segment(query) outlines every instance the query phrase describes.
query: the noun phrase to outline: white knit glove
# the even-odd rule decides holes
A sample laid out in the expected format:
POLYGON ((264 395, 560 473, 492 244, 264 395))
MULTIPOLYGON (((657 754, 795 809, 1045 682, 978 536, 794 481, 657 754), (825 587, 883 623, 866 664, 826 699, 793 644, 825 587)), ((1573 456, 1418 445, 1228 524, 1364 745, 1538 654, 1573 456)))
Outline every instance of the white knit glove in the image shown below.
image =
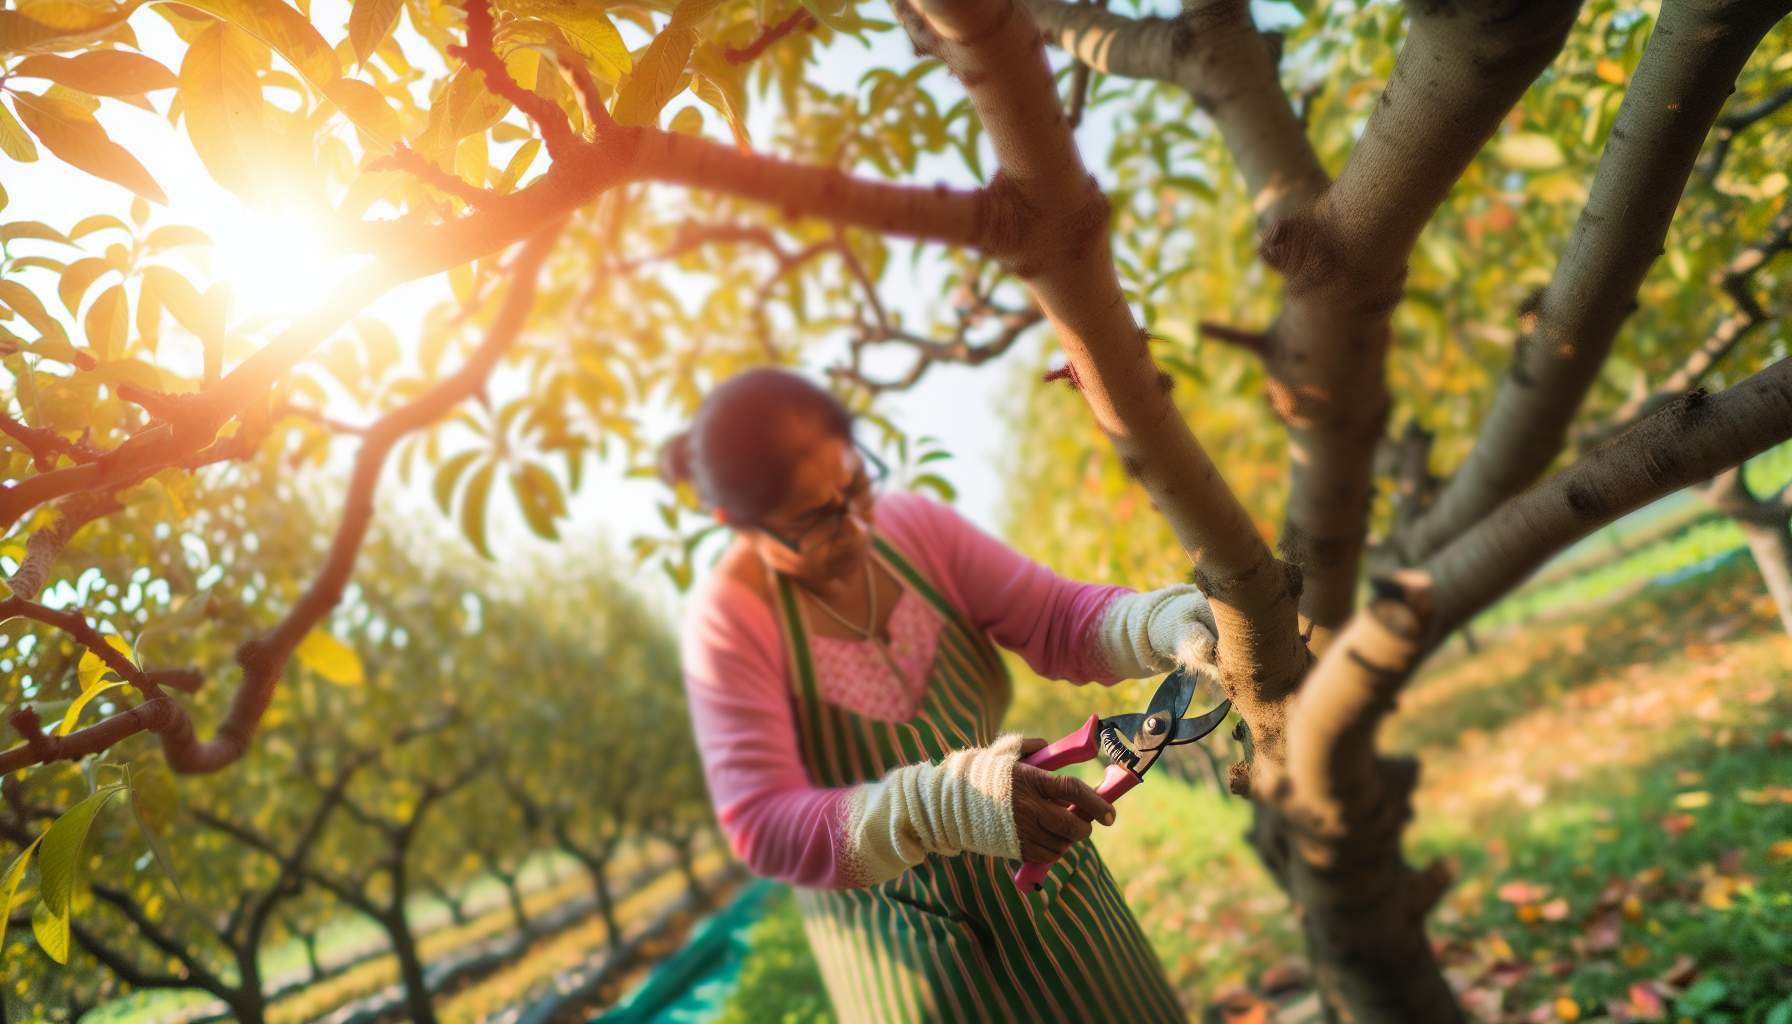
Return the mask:
POLYGON ((897 768, 879 779, 853 789, 843 833, 848 876, 865 886, 894 878, 932 854, 949 855, 970 852, 1011 859, 1021 857, 1012 804, 1012 778, 1022 736, 1008 733, 989 746, 956 751, 938 764, 922 763, 897 768))
POLYGON ((1121 595, 1109 604, 1097 633, 1103 656, 1113 673, 1122 678, 1140 678, 1180 668, 1218 680, 1218 670, 1214 660, 1218 633, 1207 597, 1193 585, 1179 584, 1151 591, 1121 595))

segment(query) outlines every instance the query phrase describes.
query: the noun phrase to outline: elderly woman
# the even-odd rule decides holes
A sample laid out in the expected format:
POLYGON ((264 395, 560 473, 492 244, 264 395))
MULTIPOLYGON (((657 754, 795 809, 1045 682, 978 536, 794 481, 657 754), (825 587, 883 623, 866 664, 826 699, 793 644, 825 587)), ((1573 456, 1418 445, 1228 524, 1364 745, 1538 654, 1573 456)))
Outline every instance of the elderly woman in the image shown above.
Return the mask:
POLYGON ((682 640, 686 688, 711 796, 734 851, 755 873, 794 884, 810 940, 836 1011, 843 1020, 1165 1021, 1185 1019, 1158 962, 1091 842, 1089 824, 1066 807, 1111 824, 1114 810, 1085 783, 1017 762, 1043 742, 999 732, 1011 687, 996 646, 1015 651, 1043 677, 1112 683, 1212 657, 1212 617, 1202 593, 1184 584, 1147 593, 1067 581, 1005 547, 940 505, 917 495, 875 493, 880 466, 852 442, 850 414, 830 394, 786 370, 755 370, 727 380, 706 398, 689 431, 667 447, 667 477, 688 482, 734 536, 717 569, 690 597, 682 640), (1060 860, 1040 892, 1022 894, 1011 879, 1016 863, 1060 860))

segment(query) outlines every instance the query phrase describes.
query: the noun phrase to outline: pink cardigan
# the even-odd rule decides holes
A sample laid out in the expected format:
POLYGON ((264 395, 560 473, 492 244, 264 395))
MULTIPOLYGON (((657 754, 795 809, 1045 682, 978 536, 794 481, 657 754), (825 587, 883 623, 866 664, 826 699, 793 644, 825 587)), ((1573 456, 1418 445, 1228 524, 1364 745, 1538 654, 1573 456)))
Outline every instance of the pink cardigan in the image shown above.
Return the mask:
MULTIPOLYGON (((787 658, 773 610, 754 592, 732 578, 716 572, 692 592, 683 628, 682 654, 687 696, 712 802, 735 853, 757 874, 807 887, 836 888, 853 884, 843 872, 841 829, 851 788, 819 788, 809 779, 801 759, 790 697, 787 658)), ((1020 654, 1039 675, 1075 681, 1116 682, 1092 639, 1108 603, 1127 589, 1067 581, 985 534, 948 507, 916 494, 891 494, 876 502, 876 527, 969 621, 999 644, 1020 654)))

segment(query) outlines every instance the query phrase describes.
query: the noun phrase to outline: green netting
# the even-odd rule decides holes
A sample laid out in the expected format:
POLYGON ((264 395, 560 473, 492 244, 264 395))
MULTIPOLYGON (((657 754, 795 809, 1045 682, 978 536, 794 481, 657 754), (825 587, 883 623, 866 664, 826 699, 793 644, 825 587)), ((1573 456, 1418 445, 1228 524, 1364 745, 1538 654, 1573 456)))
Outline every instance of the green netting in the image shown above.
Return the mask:
POLYGON ((748 883, 728 905, 700 924, 682 948, 653 967, 644 981, 614 1006, 592 1020, 592 1024, 690 1024, 715 1019, 736 987, 748 949, 748 932, 764 911, 767 899, 781 887, 762 879, 748 883))

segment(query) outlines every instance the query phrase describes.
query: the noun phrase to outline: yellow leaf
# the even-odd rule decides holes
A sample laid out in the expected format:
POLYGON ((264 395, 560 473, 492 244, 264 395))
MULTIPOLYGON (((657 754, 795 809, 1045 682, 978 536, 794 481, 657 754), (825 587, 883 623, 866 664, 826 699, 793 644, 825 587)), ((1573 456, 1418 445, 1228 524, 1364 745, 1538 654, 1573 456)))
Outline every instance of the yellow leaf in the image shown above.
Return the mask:
MULTIPOLYGON (((111 670, 103 659, 90 649, 83 653, 78 665, 78 680, 83 693, 97 685, 105 674, 111 670)), ((114 649, 122 656, 129 660, 131 653, 130 648, 120 636, 107 634, 104 638, 107 644, 114 649)))
POLYGON ((20 162, 31 162, 39 159, 36 145, 8 108, 4 104, 0 104, 0 150, 13 160, 20 162))
POLYGON ((366 136, 383 146, 389 147, 397 141, 401 132, 399 117, 375 87, 357 79, 341 78, 325 86, 323 91, 366 136))
POLYGON ((301 663, 331 682, 341 685, 357 685, 364 682, 364 670, 358 657, 353 650, 324 629, 318 628, 312 630, 298 646, 295 653, 301 663))
POLYGON ((1768 857, 1771 861, 1781 863, 1792 861, 1792 840, 1781 840, 1773 843, 1769 848, 1768 857))
POLYGON ((180 91, 188 134, 200 159, 217 182, 235 193, 249 190, 257 179, 253 162, 264 150, 262 125, 263 101, 252 40, 230 24, 214 23, 202 31, 189 47, 180 69, 180 91))
POLYGON ((55 730, 57 735, 66 736, 73 731, 83 710, 94 699, 109 690, 126 685, 121 680, 94 686, 86 690, 72 701, 62 720, 55 730))
POLYGON ((96 50, 69 57, 50 55, 33 56, 17 63, 10 76, 43 78, 77 90, 99 96, 122 97, 138 96, 146 92, 176 87, 177 79, 166 67, 149 57, 121 50, 96 50))
POLYGON ((1689 791, 1678 795, 1674 800, 1675 806, 1683 808, 1701 808, 1709 805, 1711 801, 1710 793, 1703 791, 1689 791))
POLYGON ((123 24, 143 1, 137 0, 118 6, 106 0, 24 0, 13 5, 15 9, 0 11, 0 54, 67 50, 98 39, 123 24))
POLYGON ((359 62, 365 63, 392 32, 403 5, 403 0, 354 0, 348 26, 350 40, 359 62))
POLYGON ((279 53, 316 87, 322 88, 340 76, 337 59, 331 47, 301 13, 277 0, 183 0, 187 5, 217 16, 246 32, 279 53))
POLYGON ((1622 65, 1615 61, 1608 58, 1602 58, 1596 63, 1595 73, 1601 80, 1614 84, 1622 84, 1625 80, 1625 71, 1622 65))
POLYGON ((1496 146, 1495 155, 1503 163, 1515 169, 1531 171, 1548 170, 1564 164, 1565 157, 1557 143, 1548 136, 1538 133, 1517 133, 1503 137, 1496 146))
POLYGON ((84 319, 84 328, 89 346, 101 361, 110 361, 122 355, 128 335, 129 313, 129 301, 122 284, 114 284, 101 293, 89 309, 84 319))
POLYGON ((165 204, 166 196, 150 174, 130 152, 110 140, 97 121, 75 104, 53 97, 14 92, 19 116, 27 128, 59 159, 92 175, 120 184, 143 198, 165 204))
POLYGON ((509 5, 512 11, 522 16, 538 18, 559 28, 573 50, 590 61, 599 78, 613 85, 632 69, 633 62, 625 43, 614 25, 601 9, 578 0, 518 0, 509 5))
POLYGON ((1578 1020, 1581 1014, 1581 1010, 1576 1001, 1568 997, 1559 997, 1555 1000, 1554 1007, 1557 1018, 1561 1021, 1570 1022, 1578 1020))
POLYGON ((700 137, 702 135, 703 119, 701 111, 696 106, 685 106, 673 118, 669 126, 670 130, 683 134, 700 137))

